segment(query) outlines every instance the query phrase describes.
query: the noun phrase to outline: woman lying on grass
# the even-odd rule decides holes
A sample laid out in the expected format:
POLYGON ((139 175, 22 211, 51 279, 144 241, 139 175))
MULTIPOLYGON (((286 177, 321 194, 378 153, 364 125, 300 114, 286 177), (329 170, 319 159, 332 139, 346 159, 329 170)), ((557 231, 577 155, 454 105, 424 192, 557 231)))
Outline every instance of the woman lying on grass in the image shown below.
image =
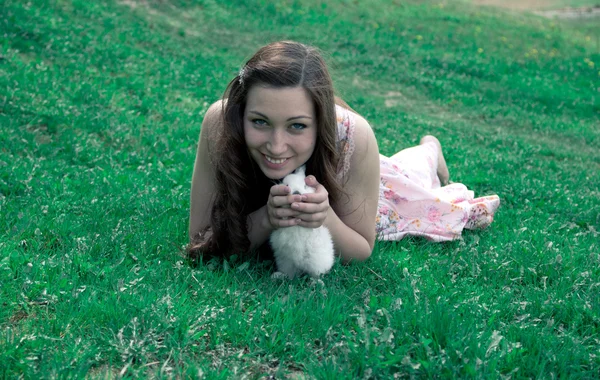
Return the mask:
POLYGON ((445 241, 459 238, 463 229, 483 228, 490 224, 499 202, 497 195, 473 199, 473 193, 460 183, 447 184, 449 175, 439 141, 433 136, 422 137, 420 145, 402 151, 390 158, 380 155, 374 134, 367 121, 334 95, 333 85, 326 66, 316 49, 299 43, 286 41, 273 43, 262 48, 252 57, 229 84, 222 100, 212 105, 207 112, 203 121, 192 180, 188 254, 194 260, 205 254, 223 256, 234 253, 246 252, 264 244, 274 230, 295 225, 314 228, 324 225, 330 230, 336 251, 344 262, 367 259, 371 254, 375 240, 398 240, 407 235, 420 236, 436 241, 445 241), (278 181, 305 163, 307 173, 306 184, 317 189, 313 194, 293 195, 285 185, 276 185, 278 181))

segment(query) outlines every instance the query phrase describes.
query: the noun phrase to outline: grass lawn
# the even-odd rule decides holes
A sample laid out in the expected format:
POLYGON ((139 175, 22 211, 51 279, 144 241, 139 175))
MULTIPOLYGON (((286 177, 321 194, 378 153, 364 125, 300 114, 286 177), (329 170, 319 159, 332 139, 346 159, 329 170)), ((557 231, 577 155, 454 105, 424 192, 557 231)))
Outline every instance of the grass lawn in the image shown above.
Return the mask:
POLYGON ((475 4, 488 5, 513 9, 530 10, 549 10, 567 8, 595 7, 600 6, 600 0, 466 0, 475 4))
POLYGON ((598 23, 581 25, 458 2, 264 0, 29 1, 5 0, 0 15, 0 377, 152 377, 260 378, 267 375, 294 378, 478 377, 593 378, 600 374, 600 31, 598 23), (503 203, 490 229, 466 233, 461 241, 437 244, 415 239, 379 244, 367 263, 335 267, 319 284, 304 278, 286 282, 270 280, 272 264, 241 257, 191 268, 180 254, 186 242, 190 181, 202 116, 244 62, 261 45, 279 39, 292 39, 319 46, 327 55, 339 94, 372 124, 383 155, 414 145, 424 133, 436 134, 443 143, 452 181, 464 183, 480 195, 498 193, 503 203))
POLYGON ((591 7, 600 6, 600 0, 548 0, 549 5, 544 7, 546 9, 553 9, 569 7, 591 7))

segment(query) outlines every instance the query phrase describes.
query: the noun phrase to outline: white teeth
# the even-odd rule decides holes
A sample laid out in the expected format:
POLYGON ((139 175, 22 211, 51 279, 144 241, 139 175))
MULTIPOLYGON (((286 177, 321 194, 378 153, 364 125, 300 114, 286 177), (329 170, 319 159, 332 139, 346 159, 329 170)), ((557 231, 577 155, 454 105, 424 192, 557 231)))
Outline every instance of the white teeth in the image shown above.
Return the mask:
POLYGON ((275 159, 265 155, 265 157, 269 162, 277 164, 280 164, 286 161, 286 159, 275 159))

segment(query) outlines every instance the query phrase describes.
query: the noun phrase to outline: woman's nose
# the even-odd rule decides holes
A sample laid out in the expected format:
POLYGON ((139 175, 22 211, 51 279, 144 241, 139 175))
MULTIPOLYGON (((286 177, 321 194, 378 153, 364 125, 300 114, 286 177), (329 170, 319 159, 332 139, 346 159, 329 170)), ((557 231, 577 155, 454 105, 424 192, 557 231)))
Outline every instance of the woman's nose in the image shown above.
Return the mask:
POLYGON ((285 136, 283 131, 274 130, 271 136, 269 143, 269 150, 272 155, 277 156, 282 154, 286 152, 286 141, 285 136))

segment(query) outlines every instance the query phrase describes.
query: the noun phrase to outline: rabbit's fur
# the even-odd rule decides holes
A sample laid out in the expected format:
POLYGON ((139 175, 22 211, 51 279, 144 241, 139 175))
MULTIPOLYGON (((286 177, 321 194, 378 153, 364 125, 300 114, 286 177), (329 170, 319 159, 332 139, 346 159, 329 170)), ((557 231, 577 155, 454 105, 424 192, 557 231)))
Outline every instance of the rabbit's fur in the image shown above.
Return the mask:
MULTIPOLYGON (((314 229, 300 226, 292 226, 277 229, 270 235, 270 242, 273 249, 278 270, 291 279, 302 273, 306 273, 315 278, 328 272, 334 264, 334 248, 331 236, 327 228, 323 226, 314 229)), ((315 189, 305 184, 305 167, 301 166, 283 179, 283 184, 289 186, 292 194, 298 194, 314 193, 315 189)))

